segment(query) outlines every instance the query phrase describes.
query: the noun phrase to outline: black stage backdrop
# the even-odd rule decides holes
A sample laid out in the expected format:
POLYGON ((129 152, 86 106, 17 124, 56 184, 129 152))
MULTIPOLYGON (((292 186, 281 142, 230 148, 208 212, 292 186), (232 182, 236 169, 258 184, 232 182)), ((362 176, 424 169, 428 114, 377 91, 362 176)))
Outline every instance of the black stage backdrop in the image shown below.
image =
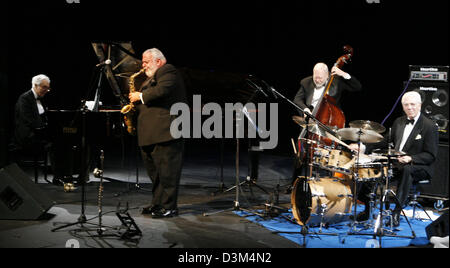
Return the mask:
MULTIPOLYGON (((76 109, 87 93, 94 66, 98 61, 89 42, 96 41, 115 40, 132 41, 138 56, 147 48, 158 47, 165 53, 169 61, 178 67, 246 74, 251 74, 265 80, 281 93, 292 100, 302 78, 311 75, 314 64, 320 60, 331 66, 343 53, 342 47, 348 44, 354 48, 353 61, 342 69, 358 78, 363 86, 363 92, 346 95, 342 106, 348 122, 361 119, 382 122, 403 90, 404 82, 409 78, 408 65, 448 65, 448 1, 388 1, 384 0, 330 1, 319 0, 309 1, 164 1, 121 0, 117 1, 55 0, 48 1, 11 1, 6 10, 2 8, 2 14, 7 14, 6 24, 7 34, 2 34, 2 62, 7 54, 7 66, 2 65, 2 71, 6 71, 8 76, 7 97, 2 99, 6 121, 4 133, 10 133, 14 103, 19 95, 30 88, 31 77, 42 72, 50 76, 54 91, 48 96, 51 107, 76 109)), ((290 154, 290 138, 298 135, 298 128, 292 123, 291 116, 295 112, 288 104, 280 103, 279 125, 280 129, 279 149, 290 154)), ((393 118, 401 114, 400 105, 385 125, 389 126, 393 118)))

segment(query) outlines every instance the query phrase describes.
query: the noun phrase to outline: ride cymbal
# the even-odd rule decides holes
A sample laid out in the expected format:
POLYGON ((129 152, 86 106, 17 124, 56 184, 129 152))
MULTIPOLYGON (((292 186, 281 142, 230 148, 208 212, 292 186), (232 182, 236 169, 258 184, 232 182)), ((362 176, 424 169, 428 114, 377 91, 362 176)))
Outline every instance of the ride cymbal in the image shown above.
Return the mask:
POLYGON ((364 143, 375 143, 380 141, 384 138, 383 137, 382 135, 372 130, 369 130, 357 128, 344 128, 339 130, 338 129, 337 134, 341 139, 342 140, 348 140, 356 142, 360 141, 364 143))
POLYGON ((380 124, 378 123, 367 120, 357 120, 349 123, 349 126, 352 128, 358 128, 366 130, 370 130, 374 131, 378 133, 382 133, 386 131, 386 128, 380 124))

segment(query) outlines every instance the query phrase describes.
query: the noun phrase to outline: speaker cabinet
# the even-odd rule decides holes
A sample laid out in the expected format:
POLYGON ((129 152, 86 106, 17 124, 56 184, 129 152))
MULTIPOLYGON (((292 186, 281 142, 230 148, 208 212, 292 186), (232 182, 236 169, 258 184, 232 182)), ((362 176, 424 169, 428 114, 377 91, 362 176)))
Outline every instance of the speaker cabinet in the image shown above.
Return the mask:
POLYGON ((4 168, 0 169, 0 219, 7 220, 34 220, 38 219, 52 207, 54 203, 45 193, 34 184, 27 174, 14 163, 4 168))
POLYGON ((448 83, 438 82, 423 82, 415 81, 410 83, 408 90, 411 91, 415 91, 419 92, 422 98, 422 113, 426 116, 432 120, 437 124, 439 132, 439 137, 441 142, 448 142, 449 134, 448 136, 449 114, 449 88, 448 83))
POLYGON ((438 154, 434 168, 435 168, 434 175, 431 180, 430 184, 420 185, 419 184, 418 189, 421 195, 426 195, 438 197, 449 197, 449 167, 448 169, 449 162, 449 144, 439 144, 439 149, 438 154))

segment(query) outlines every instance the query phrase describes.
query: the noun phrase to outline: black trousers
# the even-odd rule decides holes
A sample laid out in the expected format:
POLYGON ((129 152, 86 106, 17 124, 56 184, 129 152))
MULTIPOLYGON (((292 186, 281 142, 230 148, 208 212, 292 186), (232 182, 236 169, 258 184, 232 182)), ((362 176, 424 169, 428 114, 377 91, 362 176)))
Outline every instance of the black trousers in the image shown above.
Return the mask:
POLYGON ((152 189, 152 205, 161 207, 170 210, 177 209, 177 203, 180 179, 183 161, 184 143, 184 139, 178 139, 172 141, 146 146, 141 147, 142 156, 148 175, 152 181, 153 186, 152 189))
POLYGON ((408 204, 406 204, 410 190, 412 187, 413 183, 422 180, 429 179, 429 177, 423 166, 417 165, 405 165, 399 169, 399 174, 397 177, 399 180, 397 188, 397 197, 400 203, 401 207, 396 207, 396 210, 400 210, 408 204))

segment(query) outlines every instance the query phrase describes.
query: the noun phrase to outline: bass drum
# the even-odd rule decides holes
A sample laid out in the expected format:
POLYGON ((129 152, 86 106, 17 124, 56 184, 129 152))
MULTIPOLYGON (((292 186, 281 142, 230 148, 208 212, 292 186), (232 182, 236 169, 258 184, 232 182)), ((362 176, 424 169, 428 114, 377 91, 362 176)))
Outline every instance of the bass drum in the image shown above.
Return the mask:
POLYGON ((347 180, 343 179, 326 177, 318 180, 314 179, 308 179, 300 177, 295 181, 291 195, 291 202, 293 215, 295 219, 300 225, 317 226, 321 224, 333 224, 347 220, 351 214, 353 199, 351 188, 351 180, 347 180))

